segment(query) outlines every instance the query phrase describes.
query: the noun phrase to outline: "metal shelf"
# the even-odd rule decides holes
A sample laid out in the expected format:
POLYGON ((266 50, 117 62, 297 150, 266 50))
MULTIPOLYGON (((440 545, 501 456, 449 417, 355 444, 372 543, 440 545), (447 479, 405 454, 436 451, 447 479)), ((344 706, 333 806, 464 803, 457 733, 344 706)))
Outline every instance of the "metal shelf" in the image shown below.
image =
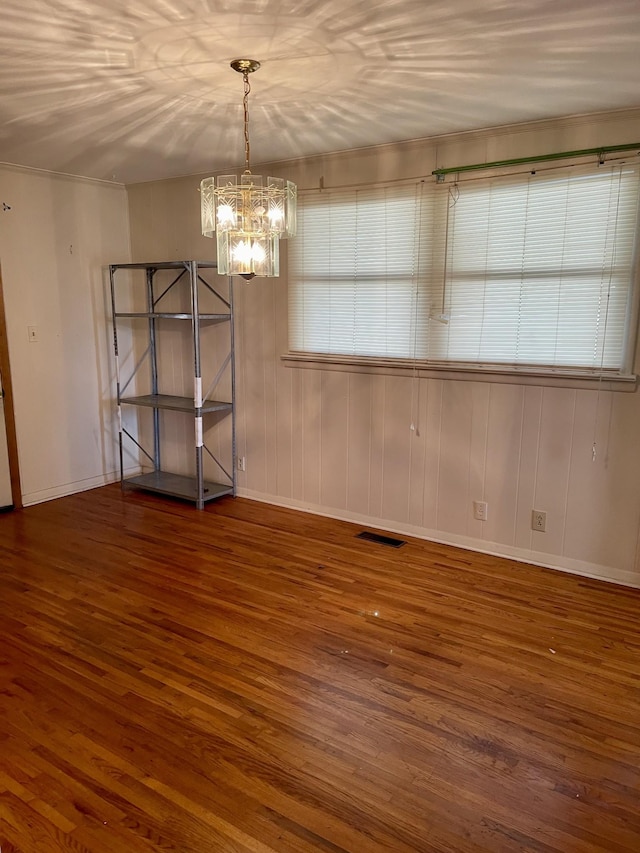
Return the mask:
MULTIPOLYGON (((199 497, 197 479, 162 471, 155 471, 125 479, 123 485, 198 503, 199 497)), ((203 482, 203 501, 207 502, 223 496, 233 494, 233 486, 207 481, 203 482)))
MULTIPOLYGON (((121 269, 159 270, 184 269, 188 269, 190 261, 168 261, 164 262, 133 263, 115 264, 110 265, 112 270, 121 269)), ((216 269, 218 265, 214 261, 198 261, 197 264, 200 269, 216 269)))
MULTIPOLYGON (((230 277, 223 282, 204 270, 216 270, 215 262, 190 260, 109 265, 110 276, 119 430, 120 475, 122 487, 138 488, 195 502, 198 509, 202 509, 205 503, 218 497, 236 494, 235 453, 235 384, 233 290, 230 277), (193 396, 162 394, 162 369, 172 370, 172 363, 159 359, 159 352, 170 331, 162 320, 190 321, 181 325, 179 336, 181 344, 190 339, 193 368, 193 396), (163 470, 166 422, 160 415, 161 410, 177 411, 193 417, 194 439, 187 439, 193 455, 194 477, 170 473, 163 470), (127 318, 145 320, 147 348, 126 377, 120 374, 118 321, 127 318), (146 431, 140 443, 136 432, 128 430, 122 416, 122 405, 151 409, 153 435, 146 431), (133 446, 139 462, 153 466, 151 473, 124 479, 124 460, 125 444, 128 449, 133 446), (216 456, 204 442, 205 428, 203 415, 219 412, 226 417, 210 420, 207 427, 224 436, 216 456), (121 307, 145 307, 145 311, 117 311, 117 295, 122 286, 126 285, 129 298, 144 294, 145 302, 120 302, 121 307), (202 326, 211 323, 228 323, 228 348, 223 356, 218 344, 227 340, 227 334, 221 329, 216 334, 216 342, 208 339, 215 335, 213 329, 201 337, 202 326), (206 336, 209 345, 215 343, 215 357, 208 356, 203 377, 201 347, 206 336), (216 466, 213 476, 225 482, 205 481, 204 459, 211 459, 216 466), (149 381, 137 386, 132 384, 144 363, 150 369, 149 381), (195 402, 203 397, 203 378, 205 395, 231 396, 231 402, 205 398, 197 408, 195 402), (139 270, 145 273, 120 276, 118 270, 139 270), (221 390, 223 376, 231 389, 221 390), (200 304, 208 308, 209 313, 200 312, 200 304), (135 395, 136 391, 148 390, 152 393, 135 395), (163 311, 162 307, 182 309, 175 311, 163 311), (123 396, 130 385, 131 396, 123 396)), ((127 324, 127 334, 138 337, 142 330, 140 325, 127 324)), ((185 386, 181 391, 189 393, 185 376, 185 386)), ((183 352, 179 346, 174 352, 183 352)))
MULTIPOLYGON (((118 312, 113 315, 117 318, 132 318, 155 319, 170 319, 187 320, 191 321, 194 316, 190 313, 180 312, 181 313, 158 312, 118 312)), ((210 321, 225 321, 229 320, 231 315, 228 313, 223 314, 198 314, 199 321, 205 320, 210 321)))
MULTIPOLYGON (((188 414, 195 415, 197 411, 193 398, 159 394, 152 394, 133 397, 121 398, 120 403, 157 409, 169 410, 183 412, 188 414)), ((219 411, 230 411, 234 408, 232 403, 213 400, 204 400, 201 409, 202 414, 219 411)))

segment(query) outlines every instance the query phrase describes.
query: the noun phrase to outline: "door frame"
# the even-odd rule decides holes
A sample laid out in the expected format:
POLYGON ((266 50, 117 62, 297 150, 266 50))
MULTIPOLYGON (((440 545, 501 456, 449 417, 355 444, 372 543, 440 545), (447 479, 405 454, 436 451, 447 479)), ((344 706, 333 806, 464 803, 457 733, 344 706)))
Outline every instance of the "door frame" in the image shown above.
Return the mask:
POLYGON ((22 508, 22 493, 20 479, 17 438, 14 408, 14 401, 11 377, 8 341, 6 323, 2 276, 2 271, 0 266, 0 372, 2 376, 2 385, 4 392, 4 411, 12 498, 14 509, 22 508))

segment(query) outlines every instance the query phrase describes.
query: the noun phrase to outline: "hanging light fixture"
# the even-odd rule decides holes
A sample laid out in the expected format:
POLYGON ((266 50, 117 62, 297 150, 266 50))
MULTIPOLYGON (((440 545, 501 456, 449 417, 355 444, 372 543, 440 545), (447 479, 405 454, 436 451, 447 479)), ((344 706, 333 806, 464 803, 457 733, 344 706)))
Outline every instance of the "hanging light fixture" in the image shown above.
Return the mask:
POLYGON ((249 118, 248 99, 251 88, 248 75, 260 69, 260 61, 247 59, 236 59, 231 62, 231 68, 242 74, 244 82, 244 118, 245 170, 238 181, 237 175, 226 175, 204 179, 201 183, 201 218, 203 235, 209 237, 216 233, 218 274, 239 275, 249 280, 256 276, 275 277, 279 276, 279 240, 296 235, 297 185, 279 178, 267 177, 265 185, 262 175, 252 175, 250 166, 249 118))

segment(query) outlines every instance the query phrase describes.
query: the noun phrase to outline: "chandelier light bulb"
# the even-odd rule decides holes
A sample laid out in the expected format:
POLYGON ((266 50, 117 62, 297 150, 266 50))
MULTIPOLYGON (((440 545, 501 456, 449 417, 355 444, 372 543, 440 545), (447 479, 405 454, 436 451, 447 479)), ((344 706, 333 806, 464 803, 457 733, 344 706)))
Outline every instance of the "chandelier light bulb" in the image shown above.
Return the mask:
POLYGON ((233 224, 235 220, 233 209, 230 205, 224 205, 220 204, 217 208, 216 216, 219 227, 224 227, 233 224))

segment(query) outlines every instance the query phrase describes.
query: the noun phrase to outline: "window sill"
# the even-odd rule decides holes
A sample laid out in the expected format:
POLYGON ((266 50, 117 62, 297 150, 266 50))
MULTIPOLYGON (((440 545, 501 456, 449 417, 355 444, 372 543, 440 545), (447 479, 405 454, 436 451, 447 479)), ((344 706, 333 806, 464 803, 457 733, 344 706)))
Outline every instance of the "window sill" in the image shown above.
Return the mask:
POLYGON ((637 385, 636 375, 594 376, 551 369, 521 368, 500 368, 493 365, 482 366, 466 365, 456 366, 418 363, 408 360, 325 355, 316 353, 289 352, 282 355, 281 360, 288 367, 292 367, 353 373, 364 373, 402 377, 414 377, 509 384, 591 389, 614 391, 635 392, 637 385))

